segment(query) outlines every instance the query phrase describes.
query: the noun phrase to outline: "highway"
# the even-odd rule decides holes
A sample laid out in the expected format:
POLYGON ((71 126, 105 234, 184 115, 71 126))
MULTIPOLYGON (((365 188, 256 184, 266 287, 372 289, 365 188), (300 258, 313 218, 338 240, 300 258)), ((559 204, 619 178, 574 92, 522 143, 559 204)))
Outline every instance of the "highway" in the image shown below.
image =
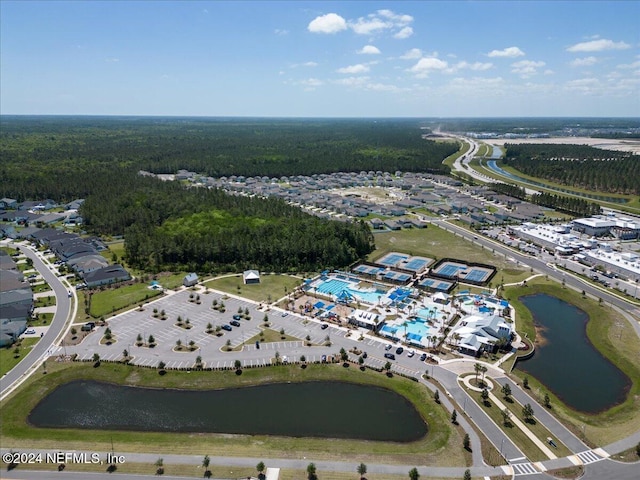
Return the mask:
POLYGON ((56 342, 60 334, 65 328, 71 309, 71 300, 68 296, 68 289, 51 269, 50 264, 45 263, 41 258, 32 248, 21 245, 16 245, 28 258, 32 259, 34 268, 39 271, 46 282, 50 285, 56 296, 56 311, 52 321, 44 336, 35 345, 25 358, 21 361, 10 371, 0 379, 0 399, 4 398, 22 380, 33 367, 37 368, 44 359, 47 352, 56 342))

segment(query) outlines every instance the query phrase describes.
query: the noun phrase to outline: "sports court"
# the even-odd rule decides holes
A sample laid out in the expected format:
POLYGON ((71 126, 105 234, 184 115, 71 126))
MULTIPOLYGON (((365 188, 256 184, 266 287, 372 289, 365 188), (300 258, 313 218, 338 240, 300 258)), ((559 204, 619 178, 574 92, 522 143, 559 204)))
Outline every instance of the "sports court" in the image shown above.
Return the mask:
POLYGON ((482 265, 476 264, 470 265, 461 261, 447 259, 441 261, 432 269, 431 274, 436 276, 468 283, 479 284, 486 284, 496 271, 496 269, 489 265, 482 265))
POLYGON ((388 268, 395 267, 402 262, 407 260, 410 256, 396 252, 391 252, 374 262, 377 264, 382 265, 388 268))

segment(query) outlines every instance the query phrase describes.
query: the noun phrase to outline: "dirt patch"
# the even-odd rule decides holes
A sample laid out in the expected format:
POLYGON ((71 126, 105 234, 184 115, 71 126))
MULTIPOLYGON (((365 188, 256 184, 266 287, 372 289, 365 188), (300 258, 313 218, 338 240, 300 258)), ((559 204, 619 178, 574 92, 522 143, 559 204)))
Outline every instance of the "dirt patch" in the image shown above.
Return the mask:
POLYGON ((535 345, 538 346, 542 346, 546 345, 548 341, 545 335, 546 329, 546 328, 541 325, 537 324, 534 324, 534 328, 536 333, 535 345))

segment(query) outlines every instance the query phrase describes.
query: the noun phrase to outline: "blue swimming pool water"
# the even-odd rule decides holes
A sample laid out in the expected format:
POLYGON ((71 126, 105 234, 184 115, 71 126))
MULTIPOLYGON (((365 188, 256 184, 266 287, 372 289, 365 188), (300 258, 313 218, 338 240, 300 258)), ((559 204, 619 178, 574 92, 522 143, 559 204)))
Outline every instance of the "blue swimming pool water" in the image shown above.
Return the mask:
POLYGON ((321 293, 339 296, 345 289, 349 294, 353 295, 356 299, 367 303, 374 304, 378 302, 378 297, 385 295, 387 292, 382 290, 378 290, 370 292, 363 292, 353 287, 353 282, 333 278, 323 282, 317 287, 317 291, 321 293))

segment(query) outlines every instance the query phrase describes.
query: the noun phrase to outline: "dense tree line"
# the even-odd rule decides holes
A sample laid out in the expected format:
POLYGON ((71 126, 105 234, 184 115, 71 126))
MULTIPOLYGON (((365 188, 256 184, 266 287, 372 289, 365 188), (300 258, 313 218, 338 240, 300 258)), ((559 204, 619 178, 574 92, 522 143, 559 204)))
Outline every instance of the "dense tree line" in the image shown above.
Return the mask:
POLYGON ((524 188, 513 184, 508 184, 499 182, 501 183, 492 183, 490 186, 491 190, 495 191, 497 193, 510 196, 515 198, 522 199, 526 199, 526 193, 524 188))
POLYGON ((548 193, 541 193, 531 196, 531 202, 538 205, 553 208, 576 216, 585 217, 601 214, 602 210, 598 204, 581 199, 581 198, 561 196, 548 193))
POLYGON ((364 222, 347 223, 317 218, 274 198, 261 199, 229 195, 221 191, 201 188, 186 189, 176 182, 163 182, 154 178, 108 173, 102 177, 104 183, 101 188, 87 198, 81 209, 88 228, 96 233, 109 234, 124 234, 127 260, 132 266, 151 271, 168 270, 191 270, 201 272, 236 270, 251 268, 278 271, 311 271, 345 266, 368 254, 374 247, 373 236, 364 222))
POLYGON ((23 200, 50 197, 61 202, 92 194, 96 188, 96 176, 115 168, 133 172, 143 169, 157 173, 174 173, 181 168, 212 176, 255 175, 280 176, 367 170, 428 172, 446 174, 450 169, 441 162, 459 148, 453 143, 424 140, 419 122, 414 120, 289 120, 255 119, 251 120, 174 118, 45 117, 4 117, 0 120, 0 196, 23 200))
POLYGON ((574 187, 600 192, 630 194, 640 195, 640 156, 627 152, 610 151, 582 145, 551 145, 507 144, 506 155, 504 164, 512 167, 527 175, 574 187))

